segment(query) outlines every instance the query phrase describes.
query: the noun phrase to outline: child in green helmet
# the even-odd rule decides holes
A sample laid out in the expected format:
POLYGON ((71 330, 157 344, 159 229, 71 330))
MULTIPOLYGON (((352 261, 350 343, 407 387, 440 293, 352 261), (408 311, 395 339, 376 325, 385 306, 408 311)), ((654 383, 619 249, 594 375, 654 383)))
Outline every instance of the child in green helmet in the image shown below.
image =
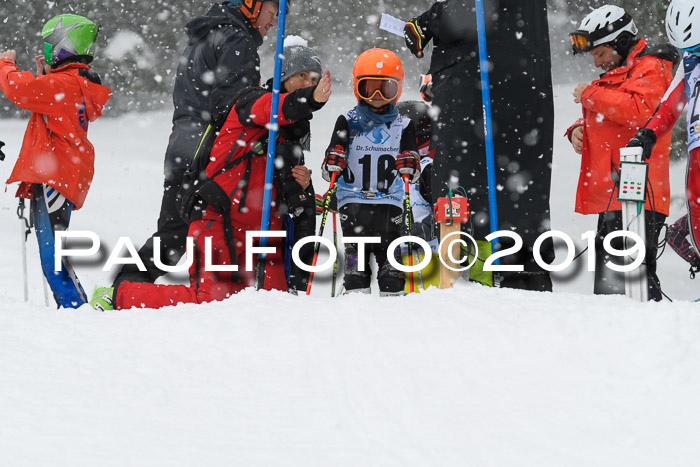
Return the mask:
POLYGON ((112 96, 111 90, 101 84, 99 76, 87 66, 94 59, 98 28, 92 21, 80 16, 67 14, 58 16, 48 21, 42 30, 45 55, 36 57, 37 75, 19 70, 16 64, 16 51, 10 50, 0 53, 0 91, 17 106, 32 113, 18 159, 6 184, 20 182, 17 197, 32 199, 31 212, 39 243, 42 268, 59 307, 76 308, 87 302, 86 295, 70 265, 64 258, 58 269, 54 266, 55 248, 55 231, 67 230, 72 210, 82 208, 91 183, 94 171, 94 148, 87 138, 88 123, 101 116, 103 107, 112 96))

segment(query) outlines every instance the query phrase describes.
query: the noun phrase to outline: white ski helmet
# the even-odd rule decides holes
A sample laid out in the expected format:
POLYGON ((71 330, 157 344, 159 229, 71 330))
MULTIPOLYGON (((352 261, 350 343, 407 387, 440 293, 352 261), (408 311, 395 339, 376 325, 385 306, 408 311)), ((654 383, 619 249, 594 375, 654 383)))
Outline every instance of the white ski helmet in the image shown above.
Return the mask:
POLYGON ((638 31, 633 19, 623 8, 612 5, 605 5, 593 11, 583 19, 578 29, 570 34, 571 41, 574 54, 587 52, 600 45, 611 43, 610 45, 620 53, 626 53, 631 45, 631 40, 637 35, 638 31))
POLYGON ((668 38, 672 45, 681 50, 686 51, 692 51, 700 46, 700 4, 695 0, 672 0, 667 10, 666 19, 666 30, 668 38))

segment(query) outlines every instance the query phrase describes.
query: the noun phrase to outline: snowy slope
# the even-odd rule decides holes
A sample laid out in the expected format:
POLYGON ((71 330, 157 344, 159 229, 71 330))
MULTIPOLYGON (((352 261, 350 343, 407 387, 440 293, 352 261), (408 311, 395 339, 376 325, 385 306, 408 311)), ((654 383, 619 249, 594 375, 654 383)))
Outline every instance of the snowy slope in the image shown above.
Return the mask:
POLYGON ((87 310, 56 311, 0 299, 0 453, 7 466, 359 466, 627 466, 694 466, 700 453, 697 440, 700 405, 693 403, 700 389, 700 318, 693 303, 632 305, 625 299, 559 294, 557 307, 549 294, 494 290, 462 284, 452 291, 436 291, 381 303, 371 296, 331 299, 248 291, 227 302, 201 306, 189 305, 161 311, 134 311, 104 314, 87 310))
MULTIPOLYGON (((555 294, 489 289, 461 282, 456 289, 382 300, 374 296, 328 298, 329 282, 319 280, 311 297, 248 291, 221 303, 164 309, 97 313, 86 307, 71 312, 44 306, 35 238, 29 241, 30 303, 22 302, 21 254, 13 186, 0 199, 0 388, 0 466, 361 466, 622 466, 695 465, 700 453, 696 438, 700 422, 700 405, 693 403, 700 389, 700 323, 698 305, 686 302, 700 296, 700 287, 688 279, 686 265, 668 250, 658 263, 664 289, 676 302, 638 304, 621 297, 592 297, 592 276, 586 272, 557 280, 555 294)), ((168 112, 99 120, 90 129, 98 157, 95 181, 84 208, 76 213, 70 229, 97 231, 109 251, 121 235, 140 243, 153 231, 160 201, 163 157, 170 128, 168 112)), ((595 226, 595 218, 572 213, 579 160, 561 134, 579 113, 570 96, 571 85, 556 88, 557 123, 553 171, 552 226, 576 239, 595 226)), ((337 114, 353 105, 353 96, 338 91, 314 120, 312 150, 309 160, 317 190, 324 186, 318 166, 337 114)), ((9 157, 0 167, 0 179, 5 180, 14 162, 26 121, 0 121, 0 134, 9 157)), ((80 264, 76 269, 88 291, 110 282, 114 272, 101 272, 101 264, 80 264)), ((673 220, 683 212, 684 166, 672 166, 673 220)))

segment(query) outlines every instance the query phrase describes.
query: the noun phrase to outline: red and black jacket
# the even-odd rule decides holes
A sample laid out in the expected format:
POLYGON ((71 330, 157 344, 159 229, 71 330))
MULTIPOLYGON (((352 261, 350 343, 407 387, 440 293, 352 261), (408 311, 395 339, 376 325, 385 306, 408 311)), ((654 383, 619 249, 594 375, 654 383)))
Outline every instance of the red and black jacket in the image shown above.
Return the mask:
MULTIPOLYGON (((200 218, 224 222, 226 239, 234 265, 236 256, 233 238, 235 231, 243 232, 260 228, 262 217, 265 180, 267 144, 269 131, 266 127, 270 120, 272 92, 264 88, 249 88, 242 92, 215 138, 210 150, 201 147, 183 183, 181 209, 182 216, 187 222, 200 218)), ((278 134, 278 149, 281 155, 299 152, 288 149, 290 145, 302 146, 309 138, 311 113, 323 107, 323 103, 316 102, 313 98, 315 86, 280 95, 278 122, 280 126, 278 134)), ((283 221, 280 215, 279 206, 282 199, 276 186, 272 187, 270 230, 283 230, 283 221)), ((206 146, 206 134, 201 146, 206 146)), ((309 200, 314 200, 313 190, 309 200)))

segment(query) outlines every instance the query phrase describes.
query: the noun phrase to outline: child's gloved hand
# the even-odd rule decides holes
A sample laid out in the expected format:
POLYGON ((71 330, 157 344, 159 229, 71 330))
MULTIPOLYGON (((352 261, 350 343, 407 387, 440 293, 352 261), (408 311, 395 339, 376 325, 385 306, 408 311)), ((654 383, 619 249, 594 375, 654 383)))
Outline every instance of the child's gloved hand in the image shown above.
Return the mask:
MULTIPOLYGON (((325 199, 329 192, 327 192, 322 195, 318 194, 315 194, 316 202, 316 215, 322 215, 324 210, 325 203, 325 199)), ((331 198, 329 204, 329 211, 332 213, 338 213, 337 201, 337 197, 335 192, 331 193, 331 198)))
POLYGON ((0 59, 8 59, 14 62, 16 62, 16 51, 14 50, 7 50, 9 51, 1 52, 0 55, 0 59))
POLYGON ((325 157, 322 166, 322 175, 325 180, 330 182, 331 177, 329 172, 342 172, 347 166, 346 154, 344 148, 337 144, 335 147, 327 149, 325 157))
POLYGON ((410 151, 404 151, 397 156, 395 166, 401 176, 406 175, 409 177, 409 183, 416 184, 420 179, 420 159, 417 153, 410 151))

